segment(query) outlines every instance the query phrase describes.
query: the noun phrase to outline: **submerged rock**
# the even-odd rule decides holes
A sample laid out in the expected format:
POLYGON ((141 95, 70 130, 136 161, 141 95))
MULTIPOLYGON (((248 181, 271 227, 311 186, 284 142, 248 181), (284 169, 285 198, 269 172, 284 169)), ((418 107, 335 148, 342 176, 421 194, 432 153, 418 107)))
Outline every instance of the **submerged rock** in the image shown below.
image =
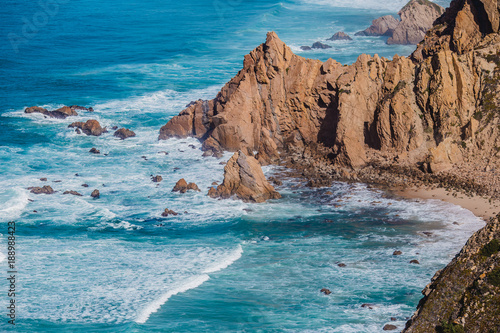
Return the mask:
POLYGON ((306 51, 311 50, 313 49, 309 46, 301 46, 300 49, 306 51))
POLYGON ((58 109, 52 111, 48 111, 47 109, 35 106, 27 108, 26 108, 24 112, 29 114, 30 113, 40 113, 53 118, 64 119, 70 116, 77 116, 78 114, 75 110, 67 106, 64 106, 58 109))
POLYGON ((327 49, 332 48, 332 47, 326 44, 324 44, 318 41, 319 42, 312 43, 314 44, 310 47, 313 49, 327 49))
POLYGON ((383 329, 384 331, 395 330, 397 329, 397 326, 391 324, 388 324, 384 325, 383 329))
POLYGON ((326 295, 332 294, 331 293, 331 291, 329 289, 325 288, 321 289, 320 292, 324 293, 326 295))
POLYGON ((162 181, 163 180, 162 176, 158 175, 152 177, 152 181, 157 183, 162 181))
POLYGON ((209 191, 208 195, 213 198, 221 198, 225 199, 234 196, 246 202, 263 202, 269 199, 277 199, 282 197, 266 179, 258 162, 255 158, 247 156, 241 151, 237 151, 227 163, 224 169, 224 178, 223 183, 216 188, 212 187, 209 191))
POLYGON ((348 41, 352 40, 352 38, 344 32, 338 32, 333 35, 333 36, 326 40, 331 41, 348 40, 348 41))
POLYGON ((174 216, 178 215, 178 213, 174 211, 167 208, 162 213, 161 215, 164 217, 169 217, 167 216, 172 215, 174 216))
POLYGON ((95 154, 100 154, 100 151, 94 147, 90 149, 89 152, 95 154))
POLYGON ((121 129, 116 130, 114 134, 115 137, 118 137, 123 140, 127 138, 134 137, 137 135, 132 131, 128 129, 124 128, 119 128, 121 129))
POLYGON ((79 192, 71 190, 67 191, 66 191, 62 194, 66 195, 69 194, 77 196, 81 196, 83 195, 79 193, 79 192))
POLYGON ((28 190, 30 190, 31 193, 36 194, 52 194, 56 192, 51 188, 51 186, 46 185, 42 187, 29 187, 28 190))
POLYGON ((394 257, 395 256, 402 255, 402 251, 397 250, 393 252, 394 257))

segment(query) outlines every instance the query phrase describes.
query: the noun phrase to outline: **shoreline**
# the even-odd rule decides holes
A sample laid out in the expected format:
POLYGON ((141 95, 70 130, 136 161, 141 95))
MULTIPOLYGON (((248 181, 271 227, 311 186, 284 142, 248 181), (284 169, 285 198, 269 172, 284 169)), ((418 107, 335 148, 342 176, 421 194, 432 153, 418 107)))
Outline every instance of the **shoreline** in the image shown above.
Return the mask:
POLYGON ((399 188, 388 190, 391 193, 407 199, 432 199, 444 201, 461 207, 470 211, 476 216, 482 219, 487 223, 498 214, 500 213, 500 200, 492 199, 475 194, 471 196, 468 196, 460 192, 447 190, 441 187, 412 187, 408 188, 399 188))

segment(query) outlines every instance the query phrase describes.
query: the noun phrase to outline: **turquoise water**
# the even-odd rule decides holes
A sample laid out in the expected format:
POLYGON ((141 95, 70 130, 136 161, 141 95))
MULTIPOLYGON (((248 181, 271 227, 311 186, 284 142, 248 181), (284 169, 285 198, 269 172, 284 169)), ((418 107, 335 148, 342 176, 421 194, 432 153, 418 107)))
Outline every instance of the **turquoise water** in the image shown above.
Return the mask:
MULTIPOLYGON (((246 204, 236 200, 218 201, 205 196, 213 181, 222 181, 223 167, 215 157, 203 158, 200 143, 194 139, 157 141, 159 128, 191 101, 200 98, 213 98, 222 85, 240 70, 243 56, 265 40, 266 31, 274 30, 298 54, 323 60, 332 57, 344 63, 352 63, 363 52, 391 57, 396 53, 407 56, 413 47, 385 45, 382 38, 356 37, 352 43, 330 43, 334 48, 317 52, 300 51, 300 46, 325 40, 341 29, 351 34, 368 26, 371 20, 383 14, 394 14, 405 2, 301 1, 191 1, 172 3, 159 0, 110 2, 60 0, 49 3, 4 3, 0 16, 0 203, 2 276, 7 274, 7 221, 17 221, 16 328, 8 324, 6 313, 0 317, 1 331, 38 332, 237 332, 378 332, 394 316, 400 329, 415 309, 421 291, 435 271, 447 263, 482 222, 465 209, 436 201, 408 201, 390 197, 362 184, 335 183, 330 188, 307 189, 296 179, 287 179, 278 188, 284 199, 261 204, 246 204), (125 126, 135 131, 138 136, 121 142, 109 133, 99 137, 78 136, 66 126, 75 120, 97 119, 103 126, 125 126), (96 111, 64 120, 47 119, 40 115, 24 115, 23 109, 34 104, 54 108, 67 104, 91 105, 96 111), (179 177, 196 182, 203 192, 182 194, 170 192, 179 177), (52 195, 33 195, 26 187, 50 185, 58 192, 52 195), (160 216, 166 207, 182 214, 166 218, 160 216), (151 182, 150 175, 162 175, 164 180, 158 184, 151 182), (61 194, 68 189, 81 192, 82 197, 61 194), (89 197, 93 188, 101 191, 98 201, 89 197), (98 156, 87 152, 93 146, 102 152, 98 156), (333 291, 329 296, 319 293, 323 287, 333 291), (392 256, 393 250, 402 250, 403 256, 392 256), (409 265, 411 259, 418 259, 421 265, 409 265), (371 309, 360 307, 365 303, 375 304, 371 309)), ((6 279, 0 285, 2 308, 8 304, 6 279)), ((280 174, 281 168, 265 167, 266 175, 280 174)))

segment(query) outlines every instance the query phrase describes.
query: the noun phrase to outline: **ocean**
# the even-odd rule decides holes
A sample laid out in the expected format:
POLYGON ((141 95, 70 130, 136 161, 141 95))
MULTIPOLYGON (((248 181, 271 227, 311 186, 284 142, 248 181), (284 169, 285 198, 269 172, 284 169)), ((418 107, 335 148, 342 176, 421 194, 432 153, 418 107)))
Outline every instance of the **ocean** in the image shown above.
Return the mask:
MULTIPOLYGON (((0 239, 1 276, 9 277, 8 222, 15 222, 15 298, 7 295, 12 282, 3 277, 0 284, 0 331, 27 332, 381 332, 384 325, 391 322, 401 330, 422 296, 421 291, 436 271, 449 262, 473 232, 485 224, 464 208, 434 200, 404 200, 362 184, 333 183, 330 188, 308 189, 300 179, 286 178, 277 189, 284 198, 260 204, 249 204, 236 200, 216 200, 205 196, 213 181, 222 182, 224 166, 219 163, 232 155, 227 152, 222 159, 202 156, 201 145, 196 139, 157 140, 160 127, 193 100, 214 98, 219 89, 242 67, 243 56, 265 41, 266 31, 273 31, 299 55, 325 60, 331 57, 345 64, 353 63, 360 53, 378 54, 391 59, 394 54, 409 55, 415 47, 386 45, 382 37, 355 37, 352 42, 330 42, 332 49, 304 52, 299 47, 325 40, 339 30, 352 34, 369 26, 374 18, 387 14, 396 14, 406 1, 292 0, 288 1, 190 0, 182 2, 158 1, 41 0, 37 2, 5 1, 0 12, 0 239), (96 118, 103 126, 130 127, 138 136, 120 141, 111 132, 98 137, 79 135, 67 127, 71 122, 96 118), (50 109, 75 104, 94 107, 95 112, 60 120, 22 112, 35 104, 50 109), (170 191, 179 178, 198 184, 202 192, 174 193, 170 191), (51 195, 29 193, 27 187, 49 185, 58 192, 51 195), (15 326, 8 322, 10 300, 15 299, 15 326), (181 214, 162 218, 165 207, 181 214), (62 195, 67 190, 79 191, 83 196, 62 195), (162 175, 162 183, 151 182, 151 175, 162 175), (93 189, 100 189, 100 199, 90 198, 93 189), (102 152, 98 155, 87 152, 94 146, 102 152), (328 287, 330 296, 319 292, 328 287), (408 263, 416 258, 420 264, 408 263)), ((270 166, 263 168, 267 176, 283 173, 280 167, 270 166)))

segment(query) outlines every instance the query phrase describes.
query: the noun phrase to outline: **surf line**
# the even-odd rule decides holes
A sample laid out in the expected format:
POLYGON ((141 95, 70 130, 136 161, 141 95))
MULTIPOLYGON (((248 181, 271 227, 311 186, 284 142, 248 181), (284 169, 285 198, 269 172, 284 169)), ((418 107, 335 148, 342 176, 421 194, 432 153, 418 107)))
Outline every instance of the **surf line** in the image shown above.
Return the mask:
POLYGON ((144 324, 149 318, 151 314, 157 312, 160 307, 167 302, 170 297, 198 287, 210 279, 208 273, 213 273, 225 269, 241 257, 243 252, 241 245, 237 245, 239 246, 229 255, 217 265, 208 268, 203 271, 203 274, 190 278, 183 284, 176 287, 162 295, 160 297, 149 304, 141 311, 134 321, 139 324, 144 324))

